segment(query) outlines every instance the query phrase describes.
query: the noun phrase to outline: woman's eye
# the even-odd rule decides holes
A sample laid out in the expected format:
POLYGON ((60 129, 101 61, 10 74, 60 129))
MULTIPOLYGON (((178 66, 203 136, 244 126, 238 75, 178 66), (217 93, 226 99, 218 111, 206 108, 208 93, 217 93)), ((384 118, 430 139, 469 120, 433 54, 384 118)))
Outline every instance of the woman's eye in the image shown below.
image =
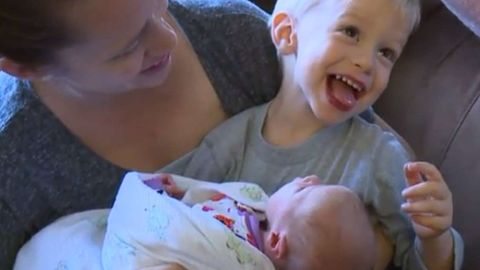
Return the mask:
POLYGON ((359 33, 359 29, 353 26, 350 26, 343 28, 342 31, 345 35, 349 37, 354 39, 358 39, 359 33))
POLYGON ((139 48, 139 44, 140 44, 138 41, 134 43, 134 44, 124 51, 112 58, 112 60, 117 60, 122 59, 126 57, 127 57, 135 52, 139 48))
POLYGON ((396 54, 394 50, 388 48, 384 48, 379 51, 379 53, 381 56, 386 58, 392 62, 395 62, 396 60, 396 54))
POLYGON ((123 54, 122 52, 122 56, 127 56, 135 52, 139 46, 139 42, 136 42, 135 44, 126 51, 123 54))

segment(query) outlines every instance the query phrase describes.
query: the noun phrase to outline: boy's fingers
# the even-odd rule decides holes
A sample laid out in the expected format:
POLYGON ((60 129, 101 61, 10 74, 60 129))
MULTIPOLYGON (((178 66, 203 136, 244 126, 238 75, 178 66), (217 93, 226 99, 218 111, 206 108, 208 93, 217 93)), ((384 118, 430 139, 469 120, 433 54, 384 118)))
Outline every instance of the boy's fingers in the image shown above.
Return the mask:
POLYGON ((404 170, 406 181, 408 186, 413 186, 423 182, 421 175, 414 165, 414 163, 413 162, 409 162, 404 165, 404 170))
POLYGON ((412 215, 411 217, 412 221, 421 226, 426 227, 435 231, 442 231, 450 227, 451 222, 450 222, 448 218, 435 216, 434 217, 428 216, 416 215, 412 215))
POLYGON ((407 200, 420 200, 428 198, 432 198, 440 200, 444 200, 448 199, 451 195, 449 190, 445 185, 434 182, 424 182, 419 184, 405 188, 401 193, 403 197, 407 200))
POLYGON ((406 202, 401 205, 401 209, 406 213, 413 215, 419 215, 431 217, 442 216, 448 216, 451 212, 449 206, 444 203, 440 201, 434 200, 426 200, 411 202, 406 202))
POLYGON ((426 162, 413 162, 405 164, 407 165, 410 170, 415 171, 419 174, 424 176, 422 181, 430 181, 443 182, 443 178, 439 170, 433 164, 426 162))

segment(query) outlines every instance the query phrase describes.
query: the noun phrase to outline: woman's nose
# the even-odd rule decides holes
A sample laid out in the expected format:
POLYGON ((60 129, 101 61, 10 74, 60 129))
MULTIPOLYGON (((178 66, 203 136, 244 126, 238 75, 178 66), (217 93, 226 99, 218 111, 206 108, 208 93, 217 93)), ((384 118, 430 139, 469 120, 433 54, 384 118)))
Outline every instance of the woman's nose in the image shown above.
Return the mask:
POLYGON ((150 24, 148 36, 145 42, 146 49, 145 56, 153 58, 162 56, 165 53, 172 50, 176 44, 176 34, 172 26, 159 14, 157 14, 150 20, 150 24))

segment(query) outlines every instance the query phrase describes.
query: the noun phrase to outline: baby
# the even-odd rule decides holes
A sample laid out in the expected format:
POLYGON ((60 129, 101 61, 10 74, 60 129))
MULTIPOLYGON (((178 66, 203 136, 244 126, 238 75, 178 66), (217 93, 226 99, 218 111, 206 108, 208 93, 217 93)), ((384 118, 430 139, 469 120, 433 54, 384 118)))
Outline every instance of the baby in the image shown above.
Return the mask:
POLYGON ((316 176, 297 178, 283 186, 269 198, 258 185, 244 182, 211 183, 169 174, 143 174, 131 172, 124 177, 113 206, 111 210, 92 210, 78 213, 61 218, 40 231, 19 252, 14 270, 59 269, 87 269, 91 270, 128 269, 152 269, 251 270, 344 269, 369 270, 373 268, 375 257, 375 236, 364 206, 355 193, 340 185, 322 185, 316 176))
MULTIPOLYGON (((264 252, 278 269, 372 269, 375 255, 375 246, 373 230, 370 224, 364 207, 357 195, 348 189, 338 185, 323 185, 317 176, 312 175, 302 178, 297 178, 285 185, 273 194, 266 202, 265 218, 259 222, 253 222, 261 214, 249 206, 238 202, 227 194, 237 193, 232 188, 228 188, 214 194, 207 200, 194 204, 193 207, 199 207, 207 214, 223 223, 239 237, 264 252)), ((149 186, 161 188, 168 194, 180 200, 196 191, 178 187, 176 183, 177 176, 168 174, 160 174, 146 181, 149 186)), ((244 188, 243 184, 237 183, 228 183, 230 187, 244 188)))

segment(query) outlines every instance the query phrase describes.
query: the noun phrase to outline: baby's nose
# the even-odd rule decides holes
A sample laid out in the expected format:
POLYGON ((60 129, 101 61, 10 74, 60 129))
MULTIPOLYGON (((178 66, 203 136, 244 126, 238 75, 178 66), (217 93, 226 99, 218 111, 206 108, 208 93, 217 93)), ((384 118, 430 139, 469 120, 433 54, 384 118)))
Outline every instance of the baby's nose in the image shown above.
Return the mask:
POLYGON ((304 178, 304 182, 310 184, 321 184, 321 181, 319 177, 315 175, 311 175, 309 176, 308 176, 304 178))

